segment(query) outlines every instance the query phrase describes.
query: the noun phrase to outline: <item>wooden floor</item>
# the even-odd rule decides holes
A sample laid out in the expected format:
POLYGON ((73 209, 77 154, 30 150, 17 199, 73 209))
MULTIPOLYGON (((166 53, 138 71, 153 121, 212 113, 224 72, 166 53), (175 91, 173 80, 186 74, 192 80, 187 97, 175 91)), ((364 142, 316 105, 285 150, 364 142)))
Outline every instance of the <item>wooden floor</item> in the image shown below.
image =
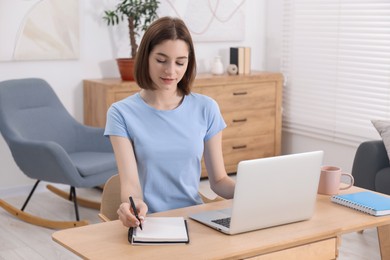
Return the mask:
MULTIPOLYGON (((31 225, 18 220, 0 208, 0 259, 27 259, 31 260, 38 259, 80 259, 73 254, 56 243, 52 241, 51 235, 55 230, 48 229, 31 225)), ((339 258, 341 260, 375 260, 380 258, 376 229, 367 229, 363 234, 353 233, 342 236, 342 241, 339 258)), ((50 192, 41 192, 34 195, 26 209, 27 212, 47 218, 59 220, 68 220, 75 219, 73 204, 58 197, 50 192)), ((98 211, 80 207, 79 213, 81 219, 87 219, 92 223, 98 223, 100 221, 97 215, 98 211)), ((78 195, 88 196, 97 200, 100 198, 100 191, 94 189, 86 190, 78 190, 78 195)), ((8 202, 20 208, 24 201, 25 197, 19 196, 20 197, 3 198, 8 202)))

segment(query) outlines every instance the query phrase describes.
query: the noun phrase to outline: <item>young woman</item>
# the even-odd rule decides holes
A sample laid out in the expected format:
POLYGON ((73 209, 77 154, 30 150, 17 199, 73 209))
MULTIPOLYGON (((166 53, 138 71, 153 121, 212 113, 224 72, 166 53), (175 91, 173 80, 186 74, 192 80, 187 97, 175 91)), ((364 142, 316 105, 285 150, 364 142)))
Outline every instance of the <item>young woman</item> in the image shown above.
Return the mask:
POLYGON ((209 97, 190 92, 196 73, 196 63, 193 43, 189 32, 183 21, 177 18, 163 17, 151 24, 142 38, 136 58, 135 67, 135 78, 141 92, 113 104, 108 112, 105 135, 109 136, 115 153, 120 178, 122 203, 118 210, 119 218, 126 227, 137 227, 146 214, 203 203, 198 193, 201 170, 201 160, 203 155, 212 191, 226 199, 233 197, 235 182, 227 175, 224 165, 221 142, 222 138, 222 131, 226 126, 216 102, 209 97), (129 203, 129 196, 133 197, 139 218, 138 220, 129 203))

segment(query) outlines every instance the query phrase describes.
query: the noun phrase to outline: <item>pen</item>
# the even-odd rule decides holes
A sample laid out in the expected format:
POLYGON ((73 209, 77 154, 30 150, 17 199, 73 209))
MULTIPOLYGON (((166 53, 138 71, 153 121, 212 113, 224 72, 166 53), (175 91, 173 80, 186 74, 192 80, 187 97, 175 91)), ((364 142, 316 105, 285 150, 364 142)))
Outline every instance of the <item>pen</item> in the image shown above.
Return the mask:
POLYGON ((142 226, 141 221, 138 215, 137 208, 136 210, 135 204, 131 195, 129 198, 132 209, 135 215, 135 216, 139 222, 140 223, 139 226, 142 231, 142 226))

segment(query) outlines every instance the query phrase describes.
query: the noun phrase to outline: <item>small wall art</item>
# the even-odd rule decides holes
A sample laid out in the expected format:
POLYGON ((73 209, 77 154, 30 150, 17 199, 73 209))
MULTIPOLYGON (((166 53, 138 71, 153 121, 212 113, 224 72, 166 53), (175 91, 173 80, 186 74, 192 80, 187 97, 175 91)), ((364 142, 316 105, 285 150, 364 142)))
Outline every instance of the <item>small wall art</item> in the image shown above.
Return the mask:
POLYGON ((245 19, 244 8, 245 0, 165 0, 161 0, 160 13, 164 15, 176 16, 184 20, 188 27, 195 42, 208 42, 231 41, 240 41, 244 40, 245 24, 245 19))

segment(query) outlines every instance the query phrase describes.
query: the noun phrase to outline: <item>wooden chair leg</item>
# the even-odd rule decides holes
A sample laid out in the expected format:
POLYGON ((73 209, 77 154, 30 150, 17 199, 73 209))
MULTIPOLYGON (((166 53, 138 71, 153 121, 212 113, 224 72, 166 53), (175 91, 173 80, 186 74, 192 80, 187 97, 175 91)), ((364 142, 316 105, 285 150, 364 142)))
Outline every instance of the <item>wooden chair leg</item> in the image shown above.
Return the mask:
POLYGON ((339 249, 341 245, 341 238, 342 237, 338 236, 336 238, 336 253, 335 251, 336 255, 336 259, 339 255, 339 249))
POLYGON ((11 214, 20 219, 28 223, 35 225, 53 229, 62 229, 81 226, 87 225, 89 224, 87 220, 75 221, 55 221, 38 217, 25 212, 21 210, 14 207, 3 200, 0 200, 0 207, 1 207, 11 214))
MULTIPOLYGON (((86 199, 81 198, 77 198, 77 204, 84 207, 100 210, 100 202, 93 201, 86 199)), ((62 190, 57 188, 52 185, 48 184, 47 187, 50 191, 63 198, 67 200, 70 200, 70 194, 62 190)))

